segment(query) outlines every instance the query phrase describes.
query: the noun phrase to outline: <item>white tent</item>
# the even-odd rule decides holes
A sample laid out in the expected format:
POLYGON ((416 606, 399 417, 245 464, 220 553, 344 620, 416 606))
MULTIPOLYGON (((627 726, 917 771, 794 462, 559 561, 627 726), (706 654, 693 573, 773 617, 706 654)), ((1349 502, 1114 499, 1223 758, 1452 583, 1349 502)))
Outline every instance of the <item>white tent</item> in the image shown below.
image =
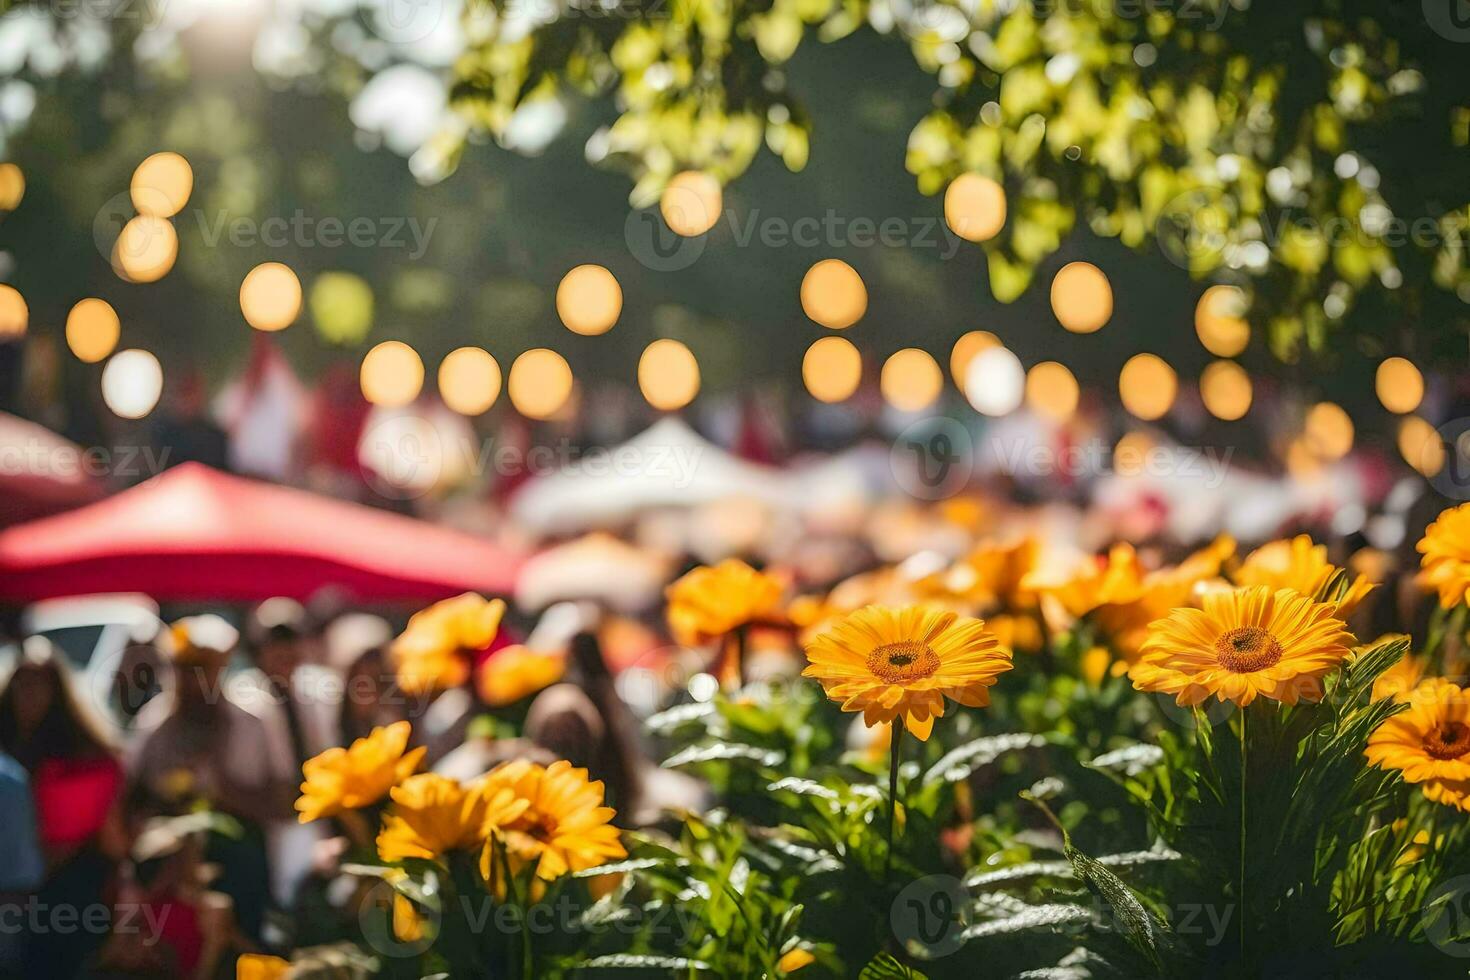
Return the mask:
POLYGON ((511 504, 511 517, 525 528, 543 534, 564 534, 619 525, 648 509, 690 507, 730 497, 750 498, 781 510, 793 505, 793 482, 779 470, 742 461, 698 435, 680 420, 669 416, 621 445, 610 449, 594 449, 568 461, 553 472, 537 476, 522 487, 511 504))

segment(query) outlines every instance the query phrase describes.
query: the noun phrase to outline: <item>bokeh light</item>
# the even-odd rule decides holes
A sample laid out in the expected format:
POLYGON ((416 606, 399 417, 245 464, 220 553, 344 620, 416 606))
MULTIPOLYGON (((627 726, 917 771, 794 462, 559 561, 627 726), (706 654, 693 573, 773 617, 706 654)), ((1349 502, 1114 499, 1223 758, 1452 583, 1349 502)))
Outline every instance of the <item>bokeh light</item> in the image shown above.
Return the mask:
POLYGON ((976 410, 988 416, 997 417, 1008 414, 1020 406, 1025 393, 1026 373, 1015 354, 1002 345, 983 350, 972 359, 966 371, 963 389, 967 399, 976 410))
POLYGON ((1075 412, 1079 401, 1080 391, 1076 378, 1066 366, 1056 361, 1044 361, 1033 366, 1027 374, 1025 385, 1025 400, 1029 407, 1040 415, 1058 422, 1068 421, 1075 412))
POLYGON ((1075 333, 1092 333, 1104 326, 1111 317, 1113 310, 1113 293, 1107 276, 1096 266, 1086 262, 1072 262, 1063 267, 1053 279, 1050 295, 1052 309, 1057 319, 1065 329, 1075 333))
POLYGON ((455 349, 442 360, 437 374, 439 394, 445 405, 453 411, 466 416, 477 416, 488 410, 497 400, 502 384, 501 372, 498 364, 489 352, 477 347, 468 346, 455 349))
POLYGON ((915 412, 927 408, 937 400, 943 389, 943 374, 934 358, 926 351, 916 348, 906 348, 896 352, 885 361, 880 374, 880 389, 885 401, 900 411, 915 412))
POLYGON ((1303 432, 1303 438, 1308 449, 1317 456, 1326 460, 1334 460, 1343 457, 1351 450, 1354 440, 1354 426, 1347 412, 1335 403, 1324 401, 1313 405, 1306 417, 1303 432))
POLYGON ((1210 353, 1222 358, 1230 358, 1238 355, 1248 346, 1251 329, 1244 315, 1246 308, 1245 294, 1237 286, 1215 285, 1207 289, 1197 303, 1195 314, 1195 327, 1200 342, 1210 353))
POLYGON ((567 361, 559 354, 544 347, 523 352, 512 364, 509 375, 507 390, 512 403, 521 414, 532 419, 546 419, 560 411, 570 397, 573 384, 573 376, 567 361))
POLYGON ((803 381, 809 393, 820 402, 833 403, 844 401, 854 393, 860 384, 862 372, 862 358, 856 347, 843 337, 828 336, 820 338, 809 346, 803 357, 802 366, 803 381))
POLYGON ((1142 353, 1130 358, 1121 370, 1119 378, 1119 391, 1124 407, 1137 418, 1146 421, 1153 421, 1165 415, 1173 405, 1177 392, 1177 378, 1173 369, 1162 358, 1150 353, 1142 353))
POLYGON ((302 291, 299 279, 289 267, 279 262, 268 262, 256 266, 246 276, 241 285, 239 295, 240 306, 245 319, 255 329, 270 332, 279 331, 291 325, 299 314, 302 303, 302 291))
POLYGON ((1207 410, 1215 417, 1227 421, 1238 420, 1248 412, 1253 400, 1253 385, 1246 371, 1233 361, 1219 360, 1207 365, 1200 377, 1200 396, 1207 410))
POLYGON ((1398 414, 1405 414, 1415 411, 1419 406, 1424 396, 1424 382, 1422 374, 1413 363, 1402 357, 1390 357, 1381 362, 1376 371, 1375 380, 1376 393, 1381 403, 1388 411, 1398 414))
POLYGON ((68 346, 75 356, 84 363, 97 363, 109 356, 115 348, 120 336, 120 320, 113 307, 104 300, 97 298, 86 298, 75 304, 68 315, 65 328, 65 335, 68 346))
POLYGON ((360 385, 363 396, 369 403, 387 408, 401 407, 415 401, 423 387, 425 368, 417 352, 407 344, 397 340, 380 342, 366 354, 360 367, 360 385))
POLYGON ((843 329, 857 322, 866 312, 868 300, 866 288, 861 277, 850 265, 839 259, 823 259, 809 268, 802 281, 800 292, 801 305, 807 316, 818 324, 833 329, 843 329))
POLYGON ((118 417, 126 419, 140 419, 147 416, 157 404, 162 393, 163 375, 160 363, 152 353, 139 349, 128 349, 115 354, 103 369, 101 384, 104 403, 118 417))
POLYGON ((13 211, 19 206, 24 197, 26 185, 23 172, 20 167, 12 162, 0 163, 0 211, 13 211))
POLYGON ((16 338, 24 335, 28 329, 29 317, 28 305, 20 292, 9 284, 0 284, 0 340, 16 338))
POLYGON ((599 265, 585 263, 570 270, 561 280, 556 293, 556 306, 558 314, 565 326, 575 333, 587 336, 604 334, 615 325, 621 313, 623 300, 621 288, 617 280, 609 270, 599 265))
POLYGON ((1141 475, 1148 469, 1150 458, 1156 447, 1155 441, 1149 434, 1139 431, 1130 431, 1118 439, 1113 452, 1113 468, 1118 475, 1126 477, 1135 477, 1141 475))
POLYGON ((1420 416, 1410 415, 1402 420, 1398 431, 1397 442, 1399 451, 1406 462, 1425 477, 1433 477, 1443 469, 1447 456, 1444 442, 1436 428, 1420 416))
POLYGON ((987 331, 975 330, 966 333, 956 340, 951 351, 950 362, 950 371, 955 385, 963 391, 965 387, 967 371, 974 357, 984 350, 1003 345, 996 335, 987 331))
POLYGON ((957 236, 972 242, 983 242, 996 236, 1003 227, 1008 213, 1004 188, 994 179, 975 173, 966 173, 953 180, 945 191, 944 212, 947 225, 957 236))
POLYGON ((640 357, 637 374, 640 389, 650 405, 661 411, 674 411, 688 405, 698 393, 700 386, 700 372, 696 358, 686 345, 676 340, 660 339, 648 345, 640 357))
POLYGON ((113 267, 119 276, 128 281, 138 283, 149 283, 159 280, 172 269, 178 255, 178 239, 173 225, 166 219, 148 215, 137 215, 128 221, 120 233, 113 250, 113 267))
POLYGON ((372 325, 375 303, 371 286, 361 277, 348 272, 328 271, 320 274, 312 282, 307 301, 311 317, 318 334, 331 343, 346 345, 358 343, 366 337, 372 325))
POLYGON ((160 152, 150 156, 137 166, 133 174, 130 189, 131 200, 139 214, 160 218, 168 218, 178 213, 187 203, 193 188, 192 168, 184 157, 174 152, 160 152))
POLYGON ((678 173, 667 183, 660 200, 660 210, 669 228, 677 234, 688 237, 699 236, 710 230, 717 222, 722 209, 722 189, 718 180, 710 174, 692 170, 678 173))

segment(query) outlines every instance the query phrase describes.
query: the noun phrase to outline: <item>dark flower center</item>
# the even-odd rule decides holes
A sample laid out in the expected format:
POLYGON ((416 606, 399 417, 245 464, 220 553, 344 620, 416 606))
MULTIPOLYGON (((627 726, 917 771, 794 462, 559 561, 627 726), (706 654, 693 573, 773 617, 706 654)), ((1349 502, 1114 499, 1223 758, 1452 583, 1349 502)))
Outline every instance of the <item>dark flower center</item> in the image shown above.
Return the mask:
POLYGON ((1216 641, 1215 648, 1217 659, 1221 666, 1234 673, 1251 673, 1267 669, 1280 661, 1283 652, 1279 643, 1271 633, 1259 627, 1249 626, 1232 629, 1222 634, 1216 641))
POLYGON ((1445 760, 1457 758, 1470 752, 1470 726, 1459 722, 1450 722, 1426 734, 1424 744, 1427 754, 1437 759, 1445 760))
POLYGON ((868 656, 866 665, 872 674, 889 684, 902 685, 926 678, 934 674, 940 666, 939 658, 927 645, 914 641, 901 641, 876 647, 868 656))

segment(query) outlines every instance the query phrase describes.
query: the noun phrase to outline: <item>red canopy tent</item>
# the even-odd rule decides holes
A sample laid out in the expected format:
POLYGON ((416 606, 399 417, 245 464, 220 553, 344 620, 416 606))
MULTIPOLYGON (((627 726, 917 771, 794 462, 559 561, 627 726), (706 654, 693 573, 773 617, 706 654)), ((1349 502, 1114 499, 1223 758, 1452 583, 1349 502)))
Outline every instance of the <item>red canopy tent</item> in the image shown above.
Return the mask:
POLYGON ((0 527, 51 514, 97 500, 105 491, 104 484, 87 470, 88 458, 80 447, 40 425, 0 411, 0 527))
POLYGON ((186 463, 112 497, 73 511, 0 531, 0 600, 23 602, 63 596, 123 591, 145 593, 161 601, 253 602, 280 595, 305 601, 325 588, 361 602, 431 600, 470 590, 494 594, 511 592, 521 559, 486 540, 422 521, 304 491, 223 474, 199 463, 186 463))

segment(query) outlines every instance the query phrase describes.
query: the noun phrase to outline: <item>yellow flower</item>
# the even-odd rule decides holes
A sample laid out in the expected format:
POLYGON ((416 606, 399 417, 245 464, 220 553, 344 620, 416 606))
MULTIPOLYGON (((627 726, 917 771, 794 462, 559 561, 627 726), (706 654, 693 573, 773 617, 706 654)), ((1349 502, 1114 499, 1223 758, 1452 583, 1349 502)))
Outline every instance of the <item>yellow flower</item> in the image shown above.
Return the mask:
POLYGON ((1470 589, 1470 503, 1444 510, 1427 528, 1424 536, 1417 544, 1417 549, 1423 556, 1421 563, 1424 582, 1437 590, 1441 606, 1448 609, 1465 602, 1470 589))
POLYGON ((1470 689, 1463 689, 1445 678, 1434 678, 1421 683, 1411 694, 1408 709, 1386 720, 1369 738, 1366 754, 1371 764, 1400 771, 1405 781, 1421 785, 1424 796, 1432 801, 1470 812, 1470 689))
POLYGON ((1331 604, 1317 603, 1289 589, 1273 591, 1266 586, 1209 592, 1202 597, 1203 609, 1175 609, 1169 616, 1150 625, 1139 662, 1128 672, 1137 689, 1174 694, 1179 705, 1196 705, 1212 695, 1245 706, 1258 696, 1293 704, 1302 699, 1313 700, 1321 697, 1320 679, 1346 659, 1353 640, 1331 604))
POLYGON ((888 607, 870 605, 835 622, 805 647, 810 663, 802 675, 819 679, 828 697, 848 711, 861 711, 868 726, 902 717, 906 728, 922 740, 928 739, 935 718, 944 715, 946 696, 963 705, 975 707, 989 704, 988 687, 1012 665, 1010 651, 1002 648, 981 621, 929 606, 888 607))
POLYGON ((398 683, 405 693, 416 695, 459 686, 469 678, 470 668, 469 654, 488 647, 496 637, 506 607, 502 599, 487 600, 473 592, 431 605, 412 616, 406 629, 394 642, 392 648, 398 683))
MULTIPOLYGON (((603 782, 588 780, 587 770, 575 768, 565 759, 544 767, 522 760, 500 765, 486 777, 486 785, 496 792, 510 794, 523 807, 516 818, 499 824, 497 836, 503 843, 514 873, 533 865, 536 877, 548 882, 570 871, 579 871, 627 856, 619 839, 620 831, 610 823, 617 813, 605 804, 603 782)), ((481 855, 481 872, 492 885, 500 879, 494 840, 487 841, 481 855)))
POLYGON ((1001 646, 1012 651, 1033 652, 1039 651, 1043 645, 1043 638, 1040 626, 1034 614, 1023 614, 1015 615, 999 614, 984 621, 1001 646))
POLYGON ((539 653, 518 644, 498 650, 481 664, 477 670, 476 685, 481 699, 490 707, 499 707, 515 703, 559 681, 565 672, 565 661, 563 657, 539 653))
POLYGON ((982 609, 1001 607, 1013 610, 1027 609, 1035 605, 1037 595, 1027 584, 1037 561, 1039 546, 1035 538, 1025 537, 1007 544, 986 543, 976 548, 942 575, 942 585, 948 593, 967 600, 982 609))
POLYGON ((390 791, 394 805, 385 816, 377 840, 379 858, 388 862, 414 858, 437 860, 454 851, 477 850, 497 827, 504 826, 522 815, 528 804, 507 789, 482 780, 467 787, 439 774, 425 773, 410 777, 390 791))
POLYGON ((784 587, 779 579, 760 572, 738 559, 728 559, 713 567, 703 566, 693 569, 667 588, 667 621, 676 640, 686 646, 698 645, 726 634, 747 623, 776 617, 784 587))
POLYGON ((302 824, 373 804, 416 771, 426 750, 421 747, 405 753, 410 731, 410 722, 400 721, 385 727, 375 728, 367 737, 356 740, 346 749, 333 747, 304 763, 300 797, 295 804, 302 824))
POLYGON ((258 954, 243 954, 236 960, 236 980, 280 980, 288 975, 291 966, 287 960, 273 956, 258 954))
POLYGON ((797 947, 787 952, 778 960, 777 969, 783 974, 793 973, 799 970, 815 961, 815 957, 810 951, 797 947))
MULTIPOLYGON (((1339 570, 1326 559, 1327 549, 1325 545, 1315 545, 1308 535, 1302 534, 1288 540, 1273 541, 1261 546, 1247 556, 1235 576, 1237 583, 1243 586, 1266 586, 1274 589, 1289 588, 1314 599, 1320 590, 1339 570)), ((1352 613, 1375 586, 1361 572, 1352 582, 1347 591, 1337 603, 1338 617, 1344 619, 1352 613)))

